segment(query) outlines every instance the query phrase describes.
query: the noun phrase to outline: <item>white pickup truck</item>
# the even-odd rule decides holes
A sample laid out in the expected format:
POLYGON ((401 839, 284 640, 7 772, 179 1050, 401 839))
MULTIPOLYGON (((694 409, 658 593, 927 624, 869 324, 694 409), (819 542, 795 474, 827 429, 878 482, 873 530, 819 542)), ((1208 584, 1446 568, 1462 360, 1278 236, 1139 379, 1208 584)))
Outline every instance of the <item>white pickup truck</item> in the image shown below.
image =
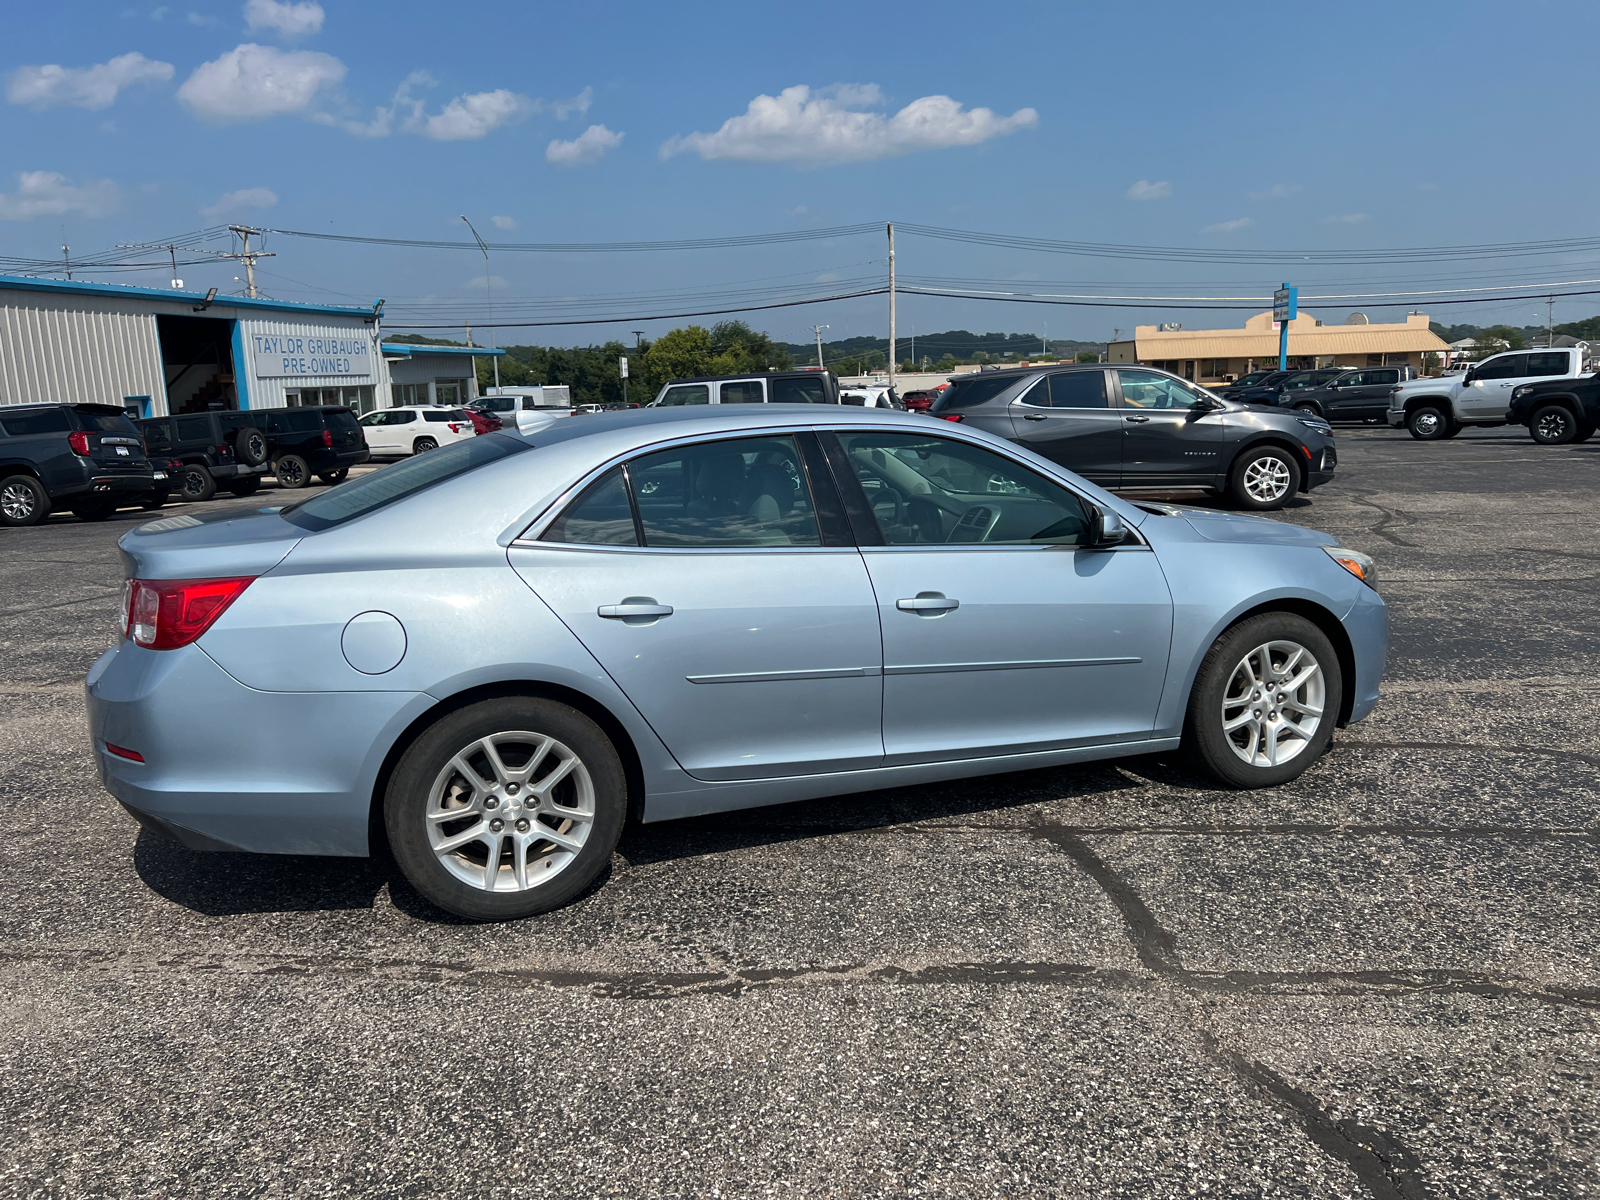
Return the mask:
POLYGON ((1465 374, 1415 379, 1399 384, 1390 393, 1387 421, 1393 427, 1406 427, 1419 441, 1455 437, 1464 427, 1505 425, 1513 390, 1521 384, 1554 378, 1579 376, 1588 370, 1588 346, 1584 342, 1569 348, 1512 351, 1494 355, 1472 366, 1465 374))

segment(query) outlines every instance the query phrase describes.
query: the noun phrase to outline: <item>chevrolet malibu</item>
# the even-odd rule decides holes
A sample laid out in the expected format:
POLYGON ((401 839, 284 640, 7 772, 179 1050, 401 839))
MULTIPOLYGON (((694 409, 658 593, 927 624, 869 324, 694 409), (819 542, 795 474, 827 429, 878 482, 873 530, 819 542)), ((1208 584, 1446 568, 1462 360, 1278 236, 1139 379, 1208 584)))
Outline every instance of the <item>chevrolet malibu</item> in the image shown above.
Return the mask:
POLYGON ((1293 780, 1326 749, 1335 726, 1364 717, 1376 702, 1388 630, 1370 559, 1325 534, 1246 515, 1127 503, 1019 446, 971 428, 888 411, 768 405, 642 410, 477 436, 277 509, 166 518, 134 529, 120 544, 128 578, 120 639, 89 672, 89 724, 104 786, 142 823, 196 850, 363 856, 384 837, 405 876, 437 906, 470 919, 501 920, 541 913, 576 897, 605 866, 624 824, 1179 748, 1224 786, 1263 787, 1293 780))

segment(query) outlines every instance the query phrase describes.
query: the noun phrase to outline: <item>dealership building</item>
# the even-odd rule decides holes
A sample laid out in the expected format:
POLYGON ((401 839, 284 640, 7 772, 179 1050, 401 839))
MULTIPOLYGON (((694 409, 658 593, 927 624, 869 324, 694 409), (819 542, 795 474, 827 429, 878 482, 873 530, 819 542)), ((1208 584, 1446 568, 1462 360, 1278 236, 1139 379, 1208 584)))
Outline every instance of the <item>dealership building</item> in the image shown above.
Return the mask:
POLYGON ((342 403, 360 411, 402 403, 462 403, 477 396, 474 358, 503 352, 470 347, 383 344, 380 337, 381 301, 368 308, 301 303, 141 287, 0 275, 0 405, 45 402, 116 403, 141 416, 225 409, 240 410, 342 403))

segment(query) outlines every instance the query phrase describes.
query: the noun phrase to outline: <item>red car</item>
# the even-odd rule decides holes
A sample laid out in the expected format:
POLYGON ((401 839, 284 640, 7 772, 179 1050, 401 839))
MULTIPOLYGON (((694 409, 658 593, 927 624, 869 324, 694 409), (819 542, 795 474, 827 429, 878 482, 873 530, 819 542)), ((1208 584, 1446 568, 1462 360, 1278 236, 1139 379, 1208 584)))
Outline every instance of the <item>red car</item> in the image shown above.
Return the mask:
POLYGON ((907 411, 918 412, 927 412, 935 399, 936 393, 930 390, 915 390, 906 392, 902 399, 907 411))
POLYGON ((486 414, 471 406, 467 406, 463 410, 472 421, 476 435, 481 435, 499 430, 503 427, 501 420, 494 416, 486 414))

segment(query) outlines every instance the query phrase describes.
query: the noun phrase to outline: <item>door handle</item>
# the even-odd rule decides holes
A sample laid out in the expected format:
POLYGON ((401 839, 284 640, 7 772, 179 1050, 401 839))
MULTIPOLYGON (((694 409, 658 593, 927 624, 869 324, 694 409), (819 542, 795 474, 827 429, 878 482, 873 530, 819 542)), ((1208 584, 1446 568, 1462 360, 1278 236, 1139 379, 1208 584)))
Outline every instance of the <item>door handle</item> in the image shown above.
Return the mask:
POLYGON ((1124 419, 1131 423, 1146 423, 1151 419, 1146 416, 1129 416, 1124 419))
POLYGON ((896 608, 901 611, 923 614, 936 614, 957 609, 960 605, 958 600, 945 597, 937 593, 921 593, 916 598, 900 599, 896 601, 896 608))
POLYGON ((1030 421, 1043 421, 1047 419, 1046 414, 1026 413, 1024 415, 1024 419, 1030 421))
POLYGON ((670 605, 657 604, 653 599, 645 597, 629 598, 620 604, 602 605, 597 608, 597 615, 604 618, 620 619, 641 618, 657 618, 672 615, 674 610, 670 605))

